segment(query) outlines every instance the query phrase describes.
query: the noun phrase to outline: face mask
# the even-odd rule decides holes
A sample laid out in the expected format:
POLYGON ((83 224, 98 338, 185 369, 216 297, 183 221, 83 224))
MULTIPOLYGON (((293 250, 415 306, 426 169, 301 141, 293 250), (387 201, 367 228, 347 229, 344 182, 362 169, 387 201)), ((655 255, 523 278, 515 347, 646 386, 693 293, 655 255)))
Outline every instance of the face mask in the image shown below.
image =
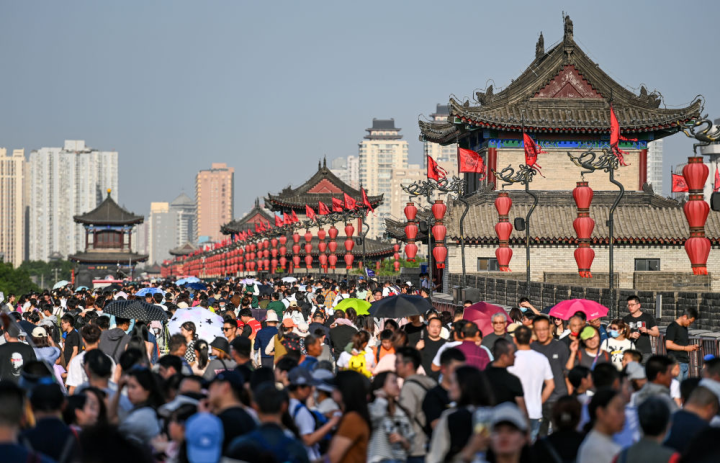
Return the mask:
POLYGON ((575 337, 577 338, 578 337, 580 333, 578 332, 571 332, 570 334, 575 337))
POLYGON ((610 337, 615 338, 619 337, 620 333, 618 331, 614 330, 609 330, 609 332, 608 333, 610 337))
POLYGON ((528 308, 524 307, 520 307, 520 308, 523 313, 527 312, 528 308))

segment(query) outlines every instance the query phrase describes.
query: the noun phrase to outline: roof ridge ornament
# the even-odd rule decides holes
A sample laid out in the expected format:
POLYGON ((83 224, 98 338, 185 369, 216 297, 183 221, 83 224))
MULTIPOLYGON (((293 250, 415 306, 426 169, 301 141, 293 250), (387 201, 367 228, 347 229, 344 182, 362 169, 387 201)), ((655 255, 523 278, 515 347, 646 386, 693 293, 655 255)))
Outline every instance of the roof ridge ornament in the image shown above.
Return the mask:
POLYGON ((570 60, 570 55, 573 53, 575 44, 574 41, 574 28, 573 23, 569 16, 563 12, 564 24, 564 35, 563 40, 564 50, 566 54, 566 61, 569 62, 570 60))
POLYGON ((537 42, 536 45, 535 57, 537 61, 538 60, 543 57, 545 53, 544 46, 544 40, 543 33, 541 32, 537 42))

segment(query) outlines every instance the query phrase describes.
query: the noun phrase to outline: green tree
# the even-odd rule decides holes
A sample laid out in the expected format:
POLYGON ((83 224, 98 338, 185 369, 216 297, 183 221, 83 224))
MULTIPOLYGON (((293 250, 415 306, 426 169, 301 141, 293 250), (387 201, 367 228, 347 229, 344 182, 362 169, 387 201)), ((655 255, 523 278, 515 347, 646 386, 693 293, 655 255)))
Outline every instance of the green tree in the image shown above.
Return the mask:
POLYGON ((70 281, 72 277, 72 270, 75 264, 66 260, 51 261, 53 262, 37 261, 25 261, 20 265, 19 269, 27 271, 30 276, 34 277, 39 284, 42 280, 47 288, 52 288, 56 280, 55 269, 58 269, 57 274, 57 281, 64 280, 70 281))
POLYGON ((15 269, 11 264, 5 263, 0 263, 0 291, 4 292, 6 299, 10 293, 18 296, 32 292, 36 292, 41 289, 33 283, 27 271, 19 268, 15 269))

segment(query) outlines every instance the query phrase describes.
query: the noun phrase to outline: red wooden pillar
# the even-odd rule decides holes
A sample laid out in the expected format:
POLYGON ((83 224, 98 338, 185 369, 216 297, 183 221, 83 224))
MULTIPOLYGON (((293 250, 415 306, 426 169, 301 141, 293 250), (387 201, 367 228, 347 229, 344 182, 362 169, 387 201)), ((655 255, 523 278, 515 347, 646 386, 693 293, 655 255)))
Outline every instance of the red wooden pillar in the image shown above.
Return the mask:
POLYGON ((493 189, 497 189, 496 178, 493 171, 497 169, 497 148, 489 147, 487 153, 487 182, 494 184, 493 189))
POLYGON ((638 175, 639 185, 638 190, 641 191, 643 186, 647 181, 647 149, 643 149, 639 151, 639 171, 638 175))

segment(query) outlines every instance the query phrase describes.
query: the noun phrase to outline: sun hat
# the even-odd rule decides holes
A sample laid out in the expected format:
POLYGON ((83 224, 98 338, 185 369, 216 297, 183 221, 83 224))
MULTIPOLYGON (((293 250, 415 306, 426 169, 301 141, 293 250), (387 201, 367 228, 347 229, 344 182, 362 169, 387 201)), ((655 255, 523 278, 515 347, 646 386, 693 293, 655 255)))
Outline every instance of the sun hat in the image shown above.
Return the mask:
POLYGON ((285 318, 282 323, 282 325, 286 328, 293 328, 297 327, 297 326, 294 321, 290 318, 285 318))
POLYGON ((272 310, 268 310, 267 312, 265 321, 268 322, 278 322, 279 320, 277 314, 277 313, 272 310))
POLYGON ((596 330, 592 327, 591 326, 587 326, 581 331, 579 336, 581 340, 585 341, 591 338, 596 334, 596 330))

